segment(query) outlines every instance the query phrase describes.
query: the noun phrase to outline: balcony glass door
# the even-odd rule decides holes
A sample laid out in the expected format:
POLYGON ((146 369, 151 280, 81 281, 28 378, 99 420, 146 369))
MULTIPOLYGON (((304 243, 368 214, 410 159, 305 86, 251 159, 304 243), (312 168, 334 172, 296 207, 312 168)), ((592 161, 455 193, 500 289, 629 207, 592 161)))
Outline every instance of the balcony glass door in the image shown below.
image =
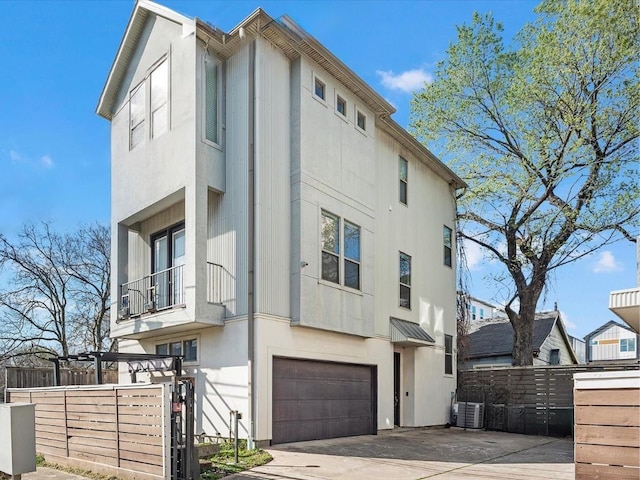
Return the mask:
POLYGON ((184 294, 183 267, 185 263, 185 234, 184 225, 180 224, 158 233, 152 237, 153 251, 152 265, 153 269, 151 277, 150 301, 154 309, 161 309, 174 305, 184 303, 184 294))

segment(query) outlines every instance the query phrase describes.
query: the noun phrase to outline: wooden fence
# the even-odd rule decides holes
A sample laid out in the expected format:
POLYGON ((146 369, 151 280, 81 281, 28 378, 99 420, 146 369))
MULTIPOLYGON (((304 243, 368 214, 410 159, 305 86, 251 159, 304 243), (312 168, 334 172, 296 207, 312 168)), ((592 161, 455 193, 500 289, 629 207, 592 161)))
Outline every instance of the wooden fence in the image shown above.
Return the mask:
POLYGON ((573 434, 573 410, 574 406, 573 387, 573 375, 582 372, 593 372, 631 370, 638 370, 640 366, 636 364, 622 365, 588 365, 498 368, 490 369, 462 370, 458 372, 458 393, 457 398, 459 402, 479 402, 485 404, 484 427, 488 429, 541 435, 568 436, 573 434))
POLYGON ((89 387, 60 387, 7 390, 7 402, 27 402, 35 404, 36 427, 36 450, 52 463, 83 468, 99 473, 125 478, 145 480, 169 479, 171 475, 170 452, 170 423, 171 407, 169 386, 165 384, 152 385, 105 385, 89 387))
POLYGON ((638 480, 640 476, 640 372, 608 372, 604 373, 584 373, 575 376, 575 465, 576 480, 638 480))
MULTIPOLYGON (((6 367, 5 374, 5 384, 6 388, 30 388, 54 386, 54 375, 53 368, 39 367, 6 367)), ((95 371, 91 369, 66 369, 60 368, 60 379, 61 385, 95 385, 95 371)), ((103 383, 118 383, 118 370, 105 369, 103 372, 103 383)))

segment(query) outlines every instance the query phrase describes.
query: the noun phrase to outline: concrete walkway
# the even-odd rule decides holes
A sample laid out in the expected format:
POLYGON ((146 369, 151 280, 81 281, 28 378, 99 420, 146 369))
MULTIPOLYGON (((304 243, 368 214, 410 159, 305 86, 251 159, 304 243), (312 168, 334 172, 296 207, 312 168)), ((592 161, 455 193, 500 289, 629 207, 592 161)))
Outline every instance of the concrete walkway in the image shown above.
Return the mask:
POLYGON ((508 480, 512 479, 535 480, 574 480, 573 440, 533 436, 452 428, 448 429, 406 429, 382 432, 378 435, 306 442, 276 446, 268 449, 275 459, 270 464, 225 478, 227 480, 413 480, 435 478, 439 480, 508 480))

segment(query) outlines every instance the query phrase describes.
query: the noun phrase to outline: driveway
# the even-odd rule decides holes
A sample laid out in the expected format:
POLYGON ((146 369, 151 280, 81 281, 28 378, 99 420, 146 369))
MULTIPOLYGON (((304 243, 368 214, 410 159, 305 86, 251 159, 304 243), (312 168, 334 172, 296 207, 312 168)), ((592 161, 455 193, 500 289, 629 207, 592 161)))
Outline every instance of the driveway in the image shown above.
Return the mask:
POLYGON ((536 480, 574 480, 573 440, 474 430, 417 428, 383 431, 375 436, 362 436, 279 445, 267 449, 275 459, 269 464, 226 478, 230 480, 396 480, 413 480, 433 478, 440 480, 504 480, 513 479, 536 480))

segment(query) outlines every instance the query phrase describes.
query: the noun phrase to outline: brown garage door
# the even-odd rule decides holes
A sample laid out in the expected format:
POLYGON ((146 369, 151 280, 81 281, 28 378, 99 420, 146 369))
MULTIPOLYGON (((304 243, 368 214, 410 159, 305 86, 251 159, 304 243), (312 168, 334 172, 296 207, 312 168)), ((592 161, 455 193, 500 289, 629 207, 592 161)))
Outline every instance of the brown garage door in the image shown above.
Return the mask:
POLYGON ((377 429, 375 393, 376 389, 376 370, 373 366, 335 363, 285 358, 273 358, 273 433, 272 444, 367 434, 375 434, 377 429))

